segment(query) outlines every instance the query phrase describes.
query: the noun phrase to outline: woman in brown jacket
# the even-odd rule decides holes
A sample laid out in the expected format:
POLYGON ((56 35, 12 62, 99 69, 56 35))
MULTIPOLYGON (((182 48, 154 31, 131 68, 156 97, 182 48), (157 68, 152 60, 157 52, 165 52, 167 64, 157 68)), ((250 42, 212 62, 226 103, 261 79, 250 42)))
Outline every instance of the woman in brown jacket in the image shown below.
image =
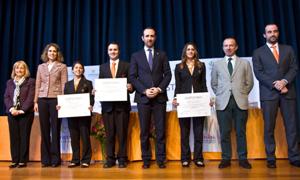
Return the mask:
POLYGON ((37 112, 39 112, 40 125, 41 135, 41 159, 42 167, 46 167, 50 166, 55 167, 59 166, 61 164, 60 141, 60 135, 61 119, 58 119, 58 114, 56 109, 57 101, 57 95, 63 95, 64 85, 67 81, 67 69, 66 65, 62 63, 63 61, 63 57, 61 53, 58 45, 54 43, 49 43, 44 49, 41 58, 44 63, 40 64, 38 68, 36 79, 35 95, 34 102, 35 102, 34 109, 37 112))

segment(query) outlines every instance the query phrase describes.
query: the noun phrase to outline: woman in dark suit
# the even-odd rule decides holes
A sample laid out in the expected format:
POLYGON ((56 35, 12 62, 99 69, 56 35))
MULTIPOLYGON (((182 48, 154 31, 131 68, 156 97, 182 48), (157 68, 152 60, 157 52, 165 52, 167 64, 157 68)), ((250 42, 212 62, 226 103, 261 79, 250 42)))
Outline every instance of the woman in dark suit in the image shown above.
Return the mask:
POLYGON ((33 109, 34 105, 34 98, 35 80, 29 77, 30 73, 27 64, 23 61, 18 61, 14 64, 11 75, 11 79, 7 81, 6 88, 4 96, 4 100, 6 108, 6 112, 8 115, 8 119, 10 139, 10 147, 11 153, 12 163, 8 168, 13 168, 20 167, 18 168, 26 167, 29 159, 29 150, 30 134, 33 121, 34 117, 34 113, 33 109))
MULTIPOLYGON (((85 117, 78 117, 68 118, 68 126, 70 131, 72 151, 73 153, 71 162, 67 167, 72 168, 80 165, 84 168, 89 167, 91 159, 92 154, 91 147, 90 138, 91 116, 87 116, 85 117), (81 161, 80 158, 80 137, 81 137, 83 144, 81 161)), ((87 80, 84 76, 84 65, 79 62, 75 62, 73 66, 72 65, 72 70, 74 75, 74 79, 65 83, 64 94, 86 93, 90 93, 90 104, 89 109, 91 112, 94 104, 94 97, 92 94, 93 86, 91 81, 87 80)))
POLYGON ((59 166, 61 164, 60 141, 61 119, 58 118, 58 114, 56 109, 57 101, 57 95, 63 94, 64 86, 67 81, 67 69, 66 65, 62 63, 63 61, 63 57, 58 45, 54 43, 49 43, 44 49, 41 58, 44 63, 40 64, 38 67, 36 78, 35 96, 34 101, 35 103, 34 108, 36 112, 39 112, 40 127, 41 133, 41 159, 42 167, 46 167, 50 166, 55 167, 59 166))
MULTIPOLYGON (((173 103, 175 106, 179 105, 176 100, 176 95, 182 93, 207 92, 205 64, 199 61, 199 56, 196 47, 193 43, 187 43, 184 47, 182 53, 182 59, 181 63, 177 64, 175 70, 175 83, 176 85, 173 103)), ((197 167, 204 167, 203 156, 202 152, 203 136, 203 131, 204 117, 194 117, 192 118, 179 118, 180 127, 181 131, 181 159, 183 167, 189 167, 191 159, 191 153, 189 144, 189 140, 191 121, 191 119, 193 123, 194 139, 194 162, 197 167)))

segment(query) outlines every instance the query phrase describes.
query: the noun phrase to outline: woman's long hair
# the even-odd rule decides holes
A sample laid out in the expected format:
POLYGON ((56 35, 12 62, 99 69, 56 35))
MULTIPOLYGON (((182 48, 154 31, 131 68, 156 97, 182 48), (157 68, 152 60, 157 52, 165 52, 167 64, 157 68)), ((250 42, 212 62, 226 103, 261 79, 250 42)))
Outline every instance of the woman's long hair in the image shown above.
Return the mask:
POLYGON ((64 60, 62 53, 60 50, 60 48, 58 44, 54 43, 49 43, 51 44, 47 44, 45 47, 41 56, 42 61, 44 62, 48 62, 49 58, 48 60, 48 51, 50 47, 54 47, 56 49, 57 53, 57 57, 56 61, 61 62, 65 61, 64 60))
POLYGON ((188 60, 186 53, 187 49, 189 45, 193 46, 195 50, 194 62, 194 66, 200 68, 198 69, 202 69, 203 65, 202 61, 201 63, 199 59, 199 54, 197 48, 195 44, 191 42, 187 42, 189 43, 186 43, 182 51, 181 61, 180 68, 183 69, 186 64, 187 58, 188 60))

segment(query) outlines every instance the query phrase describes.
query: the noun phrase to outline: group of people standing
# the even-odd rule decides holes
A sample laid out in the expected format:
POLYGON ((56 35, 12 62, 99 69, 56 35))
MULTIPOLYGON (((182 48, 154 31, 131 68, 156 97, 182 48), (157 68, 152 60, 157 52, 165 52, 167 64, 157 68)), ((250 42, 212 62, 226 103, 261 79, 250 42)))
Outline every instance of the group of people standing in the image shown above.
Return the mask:
MULTIPOLYGON (((156 140, 156 160, 158 168, 166 168, 166 140, 165 136, 166 116, 167 88, 171 80, 171 71, 166 53, 154 48, 156 33, 154 29, 150 27, 144 30, 141 38, 144 43, 144 49, 132 54, 130 64, 119 59, 120 51, 119 44, 113 42, 108 45, 109 62, 101 65, 99 78, 127 78, 127 101, 119 102, 101 102, 106 136, 106 149, 107 159, 102 168, 110 168, 116 165, 117 159, 119 168, 127 168, 127 138, 130 110, 129 93, 135 92, 135 100, 137 104, 140 126, 140 136, 143 165, 142 169, 149 169, 151 164, 150 129, 151 121, 154 121, 156 140), (119 150, 115 152, 116 137, 118 138, 119 150)), ((74 76, 73 80, 67 82, 67 68, 63 61, 63 57, 57 44, 51 43, 46 46, 41 56, 44 62, 38 66, 36 80, 30 78, 29 68, 24 61, 18 61, 14 64, 10 80, 8 80, 4 97, 9 125, 12 163, 9 168, 25 167, 29 159, 29 141, 31 128, 34 116, 34 111, 39 112, 41 135, 41 159, 42 167, 56 167, 61 164, 60 143, 60 135, 61 119, 57 117, 60 106, 57 102, 57 95, 65 94, 84 93, 90 93, 90 107, 85 107, 92 111, 94 102, 94 92, 92 82, 84 78, 84 65, 78 61, 73 64, 72 69, 74 76)), ((292 47, 285 45, 278 45, 279 28, 274 24, 268 24, 265 29, 266 44, 254 51, 253 58, 254 73, 260 84, 260 98, 262 106, 264 121, 264 136, 267 158, 267 167, 276 169, 274 130, 276 119, 277 110, 279 106, 285 123, 289 154, 290 165, 300 167, 300 153, 298 145, 296 126, 296 93, 294 85, 295 78, 298 68, 296 59, 292 47)), ((231 138, 230 133, 234 125, 236 132, 237 146, 239 165, 243 168, 250 169, 252 167, 247 158, 246 126, 248 115, 248 96, 253 86, 253 80, 252 69, 249 62, 241 59, 236 54, 239 45, 234 37, 228 37, 223 42, 224 59, 213 63, 211 78, 211 86, 216 97, 209 105, 216 107, 221 136, 222 159, 218 168, 225 168, 231 166, 231 138)), ((173 106, 180 106, 176 99, 177 94, 188 93, 207 92, 205 64, 199 60, 199 54, 195 43, 187 43, 183 48, 181 62, 175 67, 175 81, 176 85, 173 102, 173 106)), ((192 160, 197 167, 205 166, 202 152, 204 117, 192 117, 190 118, 179 118, 181 146, 181 162, 183 167, 189 167, 192 160), (193 123, 194 141, 193 157, 189 143, 189 137, 192 122, 193 123)), ((90 139, 91 116, 83 117, 68 118, 68 125, 70 132, 73 155, 69 167, 89 167, 92 155, 90 139), (83 141, 82 154, 80 159, 80 137, 83 141)))

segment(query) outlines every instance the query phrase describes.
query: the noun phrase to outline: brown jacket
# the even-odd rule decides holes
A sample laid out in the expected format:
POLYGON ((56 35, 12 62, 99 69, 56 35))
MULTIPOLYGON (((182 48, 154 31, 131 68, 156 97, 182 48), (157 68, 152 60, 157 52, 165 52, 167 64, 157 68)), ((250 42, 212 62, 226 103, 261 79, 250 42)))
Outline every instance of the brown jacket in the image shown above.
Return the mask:
POLYGON ((50 72, 48 70, 48 63, 39 64, 36 78, 35 95, 34 102, 36 103, 39 97, 40 98, 56 98, 58 94, 59 95, 63 94, 64 86, 67 81, 67 66, 64 64, 59 62, 55 62, 50 72))

